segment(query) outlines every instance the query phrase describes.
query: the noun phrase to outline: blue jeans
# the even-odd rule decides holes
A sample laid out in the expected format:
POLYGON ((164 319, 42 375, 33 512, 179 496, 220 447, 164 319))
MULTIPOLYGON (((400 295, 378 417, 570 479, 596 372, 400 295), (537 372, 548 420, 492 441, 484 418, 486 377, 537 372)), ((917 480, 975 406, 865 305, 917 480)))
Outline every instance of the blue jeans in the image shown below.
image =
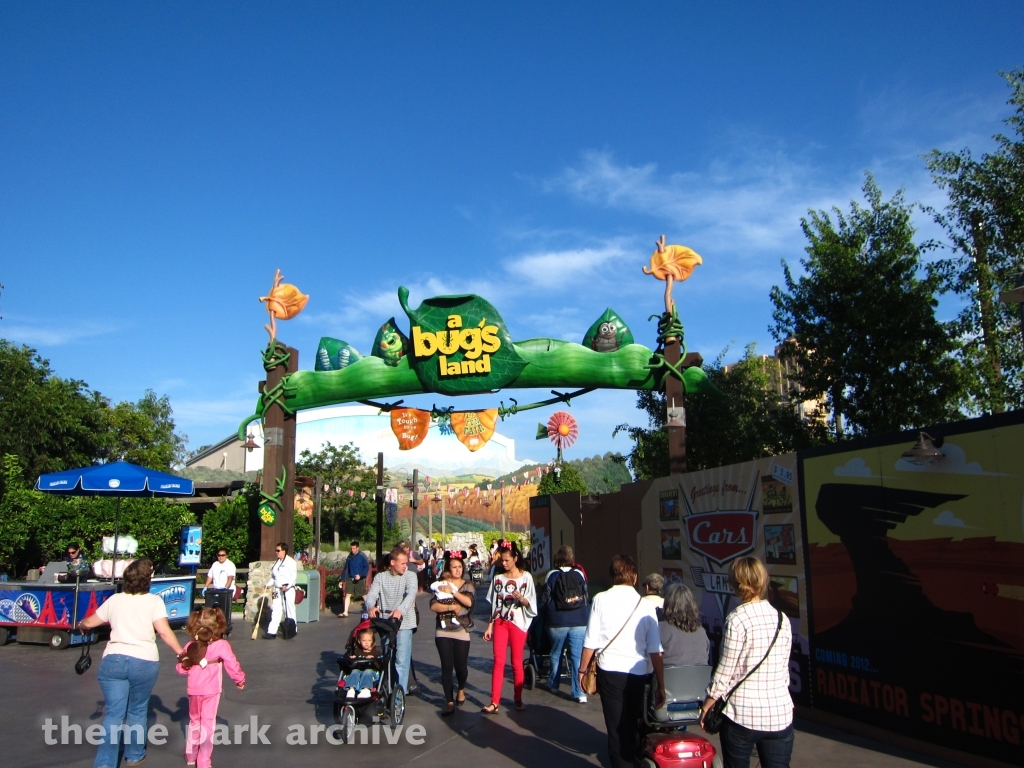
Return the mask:
POLYGON ((346 687, 353 688, 358 691, 364 688, 372 689, 374 686, 379 674, 376 670, 370 669, 355 670, 348 674, 345 678, 346 687))
POLYGON ((104 695, 105 706, 103 743, 98 747, 94 768, 117 768, 119 761, 119 741, 125 741, 124 757, 127 762, 139 762, 146 756, 146 740, 149 697, 158 676, 159 663, 119 654, 103 656, 98 673, 98 681, 104 695), (126 727, 124 731, 118 730, 112 734, 112 729, 119 729, 122 725, 126 727))
POLYGON ((548 627, 551 643, 550 653, 551 667, 548 683, 551 690, 557 690, 559 686, 559 671, 563 647, 568 639, 569 648, 571 689, 573 698, 578 700, 583 694, 579 682, 578 675, 583 649, 583 645, 587 626, 574 626, 572 627, 548 627))
POLYGON ((408 692, 408 685, 412 656, 412 647, 413 629, 402 629, 398 631, 396 641, 396 666, 400 685, 402 686, 404 692, 408 692))
POLYGON ((724 717, 720 740, 723 754, 724 768, 749 768, 752 750, 756 744, 761 768, 789 768, 794 741, 794 730, 792 724, 783 730, 774 732, 753 730, 740 725, 724 717))

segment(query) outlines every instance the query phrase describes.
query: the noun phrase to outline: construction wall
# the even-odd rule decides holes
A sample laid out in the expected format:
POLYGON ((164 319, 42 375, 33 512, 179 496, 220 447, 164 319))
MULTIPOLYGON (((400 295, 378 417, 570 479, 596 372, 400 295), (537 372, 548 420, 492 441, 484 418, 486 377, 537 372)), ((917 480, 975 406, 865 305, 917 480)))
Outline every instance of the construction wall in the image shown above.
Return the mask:
POLYGON ((791 692, 797 702, 807 703, 808 665, 807 592, 795 454, 791 454, 654 480, 641 500, 642 526, 636 537, 641 578, 652 572, 662 574, 667 582, 680 581, 693 589, 717 660, 725 618, 737 604, 728 580, 731 561, 743 555, 754 555, 767 565, 770 578, 768 600, 785 614, 792 625, 794 641, 791 659, 791 692))
POLYGON ((943 458, 923 466, 900 458, 918 436, 913 432, 847 443, 836 449, 801 455, 802 496, 806 501, 806 550, 810 576, 812 707, 968 753, 1024 766, 1024 466, 1024 412, 927 428, 930 435, 944 437, 943 458))

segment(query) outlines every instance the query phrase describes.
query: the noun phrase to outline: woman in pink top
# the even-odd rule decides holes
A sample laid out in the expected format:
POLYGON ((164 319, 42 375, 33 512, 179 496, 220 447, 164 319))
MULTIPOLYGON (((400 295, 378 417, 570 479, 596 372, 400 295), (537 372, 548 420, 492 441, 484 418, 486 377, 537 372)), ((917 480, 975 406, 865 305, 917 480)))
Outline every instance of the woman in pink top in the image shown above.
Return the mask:
POLYGON ((177 671, 188 676, 187 687, 190 720, 186 743, 186 765, 210 768, 217 711, 222 691, 222 668, 226 670, 238 689, 245 689, 245 676, 229 643, 222 635, 226 630, 226 620, 220 608, 205 608, 193 611, 186 626, 187 633, 195 639, 185 646, 182 660, 177 665, 177 671))

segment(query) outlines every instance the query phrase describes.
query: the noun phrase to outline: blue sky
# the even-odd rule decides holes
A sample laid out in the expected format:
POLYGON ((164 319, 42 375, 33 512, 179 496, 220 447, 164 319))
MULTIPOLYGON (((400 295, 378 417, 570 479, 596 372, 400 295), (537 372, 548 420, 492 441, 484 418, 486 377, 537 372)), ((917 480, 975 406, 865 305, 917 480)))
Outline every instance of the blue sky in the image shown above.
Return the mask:
MULTIPOLYGON (((115 400, 138 398, 147 387, 168 395, 192 447, 225 437, 252 408, 265 338, 261 304, 276 267, 312 297, 302 316, 281 326, 280 337, 301 351, 301 366, 310 369, 320 335, 342 338, 366 353, 379 323, 398 313, 397 285, 409 286, 414 306, 431 294, 477 292, 498 306, 514 338, 548 336, 578 339, 608 305, 620 312, 640 342, 651 345, 663 285, 641 273, 659 233, 697 250, 705 264, 676 292, 689 346, 711 360, 729 343, 736 358, 750 340, 771 351, 769 288, 781 280, 780 259, 796 263, 803 249, 799 220, 809 207, 848 206, 870 168, 887 196, 902 186, 910 199, 941 205, 919 156, 932 148, 987 150, 1009 109, 999 71, 1024 65, 1024 4, 1014 3, 492 3, 0 4, 0 315, 0 336, 36 347, 62 376, 79 378, 115 400)), ((639 420, 632 392, 605 392, 576 401, 582 436, 569 457, 630 448, 625 436, 610 437, 615 423, 639 420)), ((549 409, 515 416, 500 429, 520 441, 519 456, 546 458, 549 451, 531 438, 549 409)), ((459 408, 495 405, 498 397, 453 400, 459 408)), ((429 407, 438 397, 406 400, 429 407)), ((922 237, 935 233, 921 215, 922 237)))

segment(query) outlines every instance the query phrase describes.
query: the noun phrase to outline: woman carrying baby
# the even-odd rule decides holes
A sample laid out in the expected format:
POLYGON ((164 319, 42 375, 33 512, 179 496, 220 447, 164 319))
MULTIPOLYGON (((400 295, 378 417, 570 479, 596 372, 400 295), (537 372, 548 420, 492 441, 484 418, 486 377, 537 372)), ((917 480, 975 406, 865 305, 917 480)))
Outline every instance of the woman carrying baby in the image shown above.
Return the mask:
POLYGON ((436 617, 435 643, 440 657, 442 673, 442 684, 447 704, 443 716, 449 716, 454 713, 456 705, 462 706, 466 699, 465 689, 468 673, 468 660, 471 636, 468 629, 472 626, 471 616, 475 597, 475 589, 472 583, 464 579, 465 572, 464 553, 460 551, 446 552, 445 568, 440 580, 431 584, 433 595, 430 606, 436 617), (453 694, 452 674, 454 670, 457 679, 458 689, 457 699, 453 694))

